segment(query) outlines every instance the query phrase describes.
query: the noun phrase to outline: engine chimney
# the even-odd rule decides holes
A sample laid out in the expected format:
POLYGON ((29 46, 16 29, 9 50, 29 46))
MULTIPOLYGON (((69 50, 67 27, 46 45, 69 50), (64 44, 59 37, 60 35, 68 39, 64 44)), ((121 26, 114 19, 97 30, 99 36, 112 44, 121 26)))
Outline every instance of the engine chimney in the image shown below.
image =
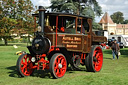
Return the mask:
POLYGON ((46 10, 45 9, 43 6, 39 6, 39 11, 38 9, 39 13, 39 26, 41 26, 41 32, 44 33, 44 15, 46 10))

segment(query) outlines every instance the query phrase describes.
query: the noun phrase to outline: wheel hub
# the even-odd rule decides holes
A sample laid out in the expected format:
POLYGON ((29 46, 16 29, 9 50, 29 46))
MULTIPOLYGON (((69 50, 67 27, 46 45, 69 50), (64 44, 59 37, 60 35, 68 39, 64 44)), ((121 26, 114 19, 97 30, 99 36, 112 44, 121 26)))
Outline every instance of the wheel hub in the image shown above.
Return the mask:
POLYGON ((59 70, 60 69, 62 68, 62 64, 60 62, 58 65, 59 70))

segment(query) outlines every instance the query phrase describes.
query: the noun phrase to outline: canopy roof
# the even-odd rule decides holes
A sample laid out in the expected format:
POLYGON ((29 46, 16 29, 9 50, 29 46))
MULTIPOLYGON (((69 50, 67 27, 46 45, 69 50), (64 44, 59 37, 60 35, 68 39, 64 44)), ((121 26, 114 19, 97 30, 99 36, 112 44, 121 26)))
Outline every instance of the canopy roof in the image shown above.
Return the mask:
MULTIPOLYGON (((58 13, 50 12, 52 13, 45 13, 45 15, 49 15, 58 16, 62 16, 73 17, 86 18, 93 19, 91 17, 87 17, 80 15, 71 14, 67 13, 60 13, 56 12, 58 13)), ((38 17, 40 15, 38 14, 32 14, 33 16, 38 17)))

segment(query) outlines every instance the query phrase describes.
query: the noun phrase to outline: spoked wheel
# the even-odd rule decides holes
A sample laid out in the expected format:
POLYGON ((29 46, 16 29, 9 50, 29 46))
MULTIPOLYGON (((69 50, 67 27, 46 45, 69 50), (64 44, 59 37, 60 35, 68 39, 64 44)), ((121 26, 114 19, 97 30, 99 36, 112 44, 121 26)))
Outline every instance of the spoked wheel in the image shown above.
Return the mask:
POLYGON ((88 65, 86 67, 88 71, 93 72, 97 72, 101 70, 103 62, 103 57, 102 48, 101 50, 100 46, 95 45, 94 47, 93 45, 90 55, 89 53, 89 57, 88 55, 86 61, 87 61, 86 65, 88 65))
POLYGON ((31 75, 33 71, 32 66, 33 68, 33 62, 32 64, 31 59, 32 57, 28 54, 23 54, 21 55, 20 55, 17 61, 17 69, 19 73, 22 77, 26 76, 30 76, 31 75))
POLYGON ((60 53, 55 53, 52 57, 50 61, 50 70, 51 74, 53 77, 54 78, 59 78, 63 77, 66 72, 67 67, 67 63, 66 59, 64 55, 60 53))
POLYGON ((72 57, 72 65, 74 69, 81 69, 79 67, 81 58, 80 57, 79 55, 76 55, 72 57))

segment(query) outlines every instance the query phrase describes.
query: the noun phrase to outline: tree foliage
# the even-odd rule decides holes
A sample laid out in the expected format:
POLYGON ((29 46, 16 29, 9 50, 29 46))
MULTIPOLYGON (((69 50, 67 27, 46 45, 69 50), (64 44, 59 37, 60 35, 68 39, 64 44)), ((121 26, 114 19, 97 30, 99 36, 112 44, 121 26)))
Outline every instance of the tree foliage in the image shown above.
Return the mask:
POLYGON ((2 0, 2 4, 0 4, 0 27, 1 25, 0 30, 0 38, 3 38, 4 40, 5 42, 6 40, 5 44, 7 44, 7 39, 9 39, 11 36, 11 32, 13 28, 13 31, 19 33, 19 36, 21 32, 20 31, 21 29, 25 31, 27 33, 33 32, 32 31, 34 23, 33 17, 31 15, 33 11, 34 7, 33 9, 33 5, 31 1, 32 0, 2 0))
POLYGON ((14 19, 3 17, 1 21, 0 19, 0 38, 3 38, 6 46, 7 44, 7 40, 11 38, 11 29, 15 28, 15 26, 17 22, 15 19, 14 19))
POLYGON ((110 17, 112 18, 113 22, 119 24, 119 23, 123 23, 124 19, 123 14, 122 12, 117 12, 113 13, 110 17))
POLYGON ((33 10, 33 5, 30 0, 2 0, 2 4, 3 12, 2 16, 4 17, 5 16, 9 16, 11 18, 17 19, 22 18, 26 19, 26 20, 30 17, 33 10))
POLYGON ((88 16, 93 18, 96 16, 94 15, 99 16, 102 14, 101 6, 99 6, 98 2, 95 0, 52 0, 51 3, 52 5, 49 7, 53 10, 51 11, 58 12, 63 12, 76 14, 81 15, 88 16))
POLYGON ((2 6, 2 2, 0 2, 0 21, 2 18, 2 14, 3 10, 2 6))
POLYGON ((128 20, 127 19, 123 21, 123 24, 128 24, 128 20))
MULTIPOLYGON (((48 7, 52 9, 52 11, 57 12, 62 12, 75 14, 79 15, 83 15, 87 17, 90 17, 94 19, 96 15, 97 16, 101 16, 102 12, 101 6, 99 6, 98 2, 95 0, 51 0, 51 5, 52 6, 48 7)), ((93 29, 101 29, 101 27, 98 23, 94 22, 93 23, 93 29)))
POLYGON ((102 26, 99 24, 93 21, 93 29, 100 30, 102 30, 102 26))

